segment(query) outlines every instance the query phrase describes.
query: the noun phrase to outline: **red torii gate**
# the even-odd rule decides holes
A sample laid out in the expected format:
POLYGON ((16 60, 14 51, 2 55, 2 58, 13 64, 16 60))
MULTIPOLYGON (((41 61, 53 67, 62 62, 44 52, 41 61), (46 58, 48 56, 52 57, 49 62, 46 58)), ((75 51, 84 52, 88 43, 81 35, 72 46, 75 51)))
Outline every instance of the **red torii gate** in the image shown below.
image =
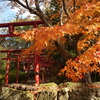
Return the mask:
MULTIPOLYGON (((10 61, 13 60, 17 60, 14 62, 17 62, 16 73, 16 83, 18 83, 18 74, 21 61, 22 62, 24 62, 28 64, 28 66, 25 67, 27 67, 27 71, 29 71, 30 66, 29 66, 30 63, 34 66, 35 70, 34 70, 37 74, 35 76, 36 85, 37 84, 41 83, 40 82, 39 72, 40 70, 40 66, 45 66, 43 68, 49 67, 53 66, 51 65, 55 63, 54 62, 53 60, 46 61, 46 55, 45 57, 46 54, 45 53, 41 53, 39 56, 34 53, 29 53, 30 56, 29 57, 25 57, 25 60, 23 57, 23 60, 19 61, 20 54, 17 54, 20 53, 22 51, 23 51, 23 49, 21 50, 11 49, 13 50, 1 50, 1 53, 7 53, 7 58, 3 58, 2 60, 6 60, 7 61, 6 72, 6 84, 8 84, 9 80, 9 75, 10 61), (12 57, 14 58, 10 57, 11 52, 12 53, 14 53, 15 54, 12 54, 13 55, 18 57, 12 57), (17 53, 16 55, 15 52, 19 52, 17 53)), ((44 81, 44 75, 42 72, 42 81, 44 81)))
POLYGON ((14 37, 19 36, 12 33, 14 32, 14 27, 17 26, 24 26, 31 25, 35 28, 37 28, 39 24, 43 24, 43 22, 41 21, 21 21, 23 22, 18 22, 4 23, 0 24, 0 28, 7 27, 8 27, 9 33, 11 34, 0 34, 0 37, 14 37))
MULTIPOLYGON (((14 60, 14 58, 10 58, 10 55, 13 51, 14 53, 17 52, 21 52, 21 50, 1 50, 1 53, 7 53, 7 58, 3 58, 2 60, 6 60, 7 61, 6 68, 6 74, 5 81, 7 85, 9 81, 9 74, 10 64, 10 60, 14 60)), ((17 81, 18 79, 18 65, 17 68, 16 75, 17 73, 16 77, 17 75, 17 81)), ((17 83, 17 82, 16 81, 16 83, 17 83)))
MULTIPOLYGON (((43 22, 41 21, 26 21, 24 22, 18 22, 4 23, 0 24, 0 28, 7 27, 8 27, 9 31, 9 34, 4 34, 2 35, 1 33, 0 37, 12 37, 19 36, 14 34, 13 35, 14 29, 14 27, 17 26, 22 26, 33 25, 35 29, 36 28, 37 28, 39 24, 43 24, 43 22)), ((6 73, 6 84, 8 84, 9 74, 10 60, 10 52, 15 52, 18 50, 13 51, 7 50, 9 51, 5 50, 4 51, 2 50, 1 52, 7 52, 7 57, 6 61, 7 59, 6 73)), ((35 56, 36 60, 35 58, 35 70, 38 74, 39 72, 39 67, 40 67, 38 62, 40 61, 38 59, 39 55, 35 54, 36 58, 35 56)), ((36 84, 39 84, 40 83, 39 79, 39 75, 35 75, 36 84)))

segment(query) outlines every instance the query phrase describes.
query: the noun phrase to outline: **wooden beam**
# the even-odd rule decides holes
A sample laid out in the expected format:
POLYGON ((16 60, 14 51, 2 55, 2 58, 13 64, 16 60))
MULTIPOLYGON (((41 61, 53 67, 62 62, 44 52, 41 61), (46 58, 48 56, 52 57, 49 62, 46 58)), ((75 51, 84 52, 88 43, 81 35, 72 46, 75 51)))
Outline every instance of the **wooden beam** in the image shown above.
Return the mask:
POLYGON ((9 34, 0 34, 0 37, 17 37, 21 35, 9 34))
POLYGON ((21 26, 34 25, 38 24, 37 25, 39 24, 43 24, 43 21, 23 21, 19 22, 15 22, 7 23, 2 23, 0 24, 0 28, 5 27, 9 27, 10 25, 17 26, 21 26))
POLYGON ((9 50, 0 50, 1 53, 4 53, 9 51, 10 52, 20 52, 24 50, 25 49, 11 49, 9 50))
POLYGON ((9 31, 10 34, 3 35, 0 35, 0 37, 14 37, 19 35, 9 35, 12 34, 13 34, 14 30, 14 27, 17 26, 26 26, 31 25, 35 28, 39 27, 38 26, 38 24, 43 24, 43 21, 39 20, 41 21, 25 21, 17 22, 3 23, 0 24, 0 28, 8 27, 8 31, 9 31))
POLYGON ((2 58, 2 60, 9 60, 7 59, 13 60, 17 60, 19 58, 2 58))

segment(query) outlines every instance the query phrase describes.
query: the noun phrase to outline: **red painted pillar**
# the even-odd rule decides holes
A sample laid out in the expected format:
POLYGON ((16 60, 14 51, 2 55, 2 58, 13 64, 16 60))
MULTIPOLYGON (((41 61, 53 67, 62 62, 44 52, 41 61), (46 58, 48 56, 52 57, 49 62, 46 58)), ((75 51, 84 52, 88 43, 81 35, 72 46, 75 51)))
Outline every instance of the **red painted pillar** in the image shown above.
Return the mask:
POLYGON ((34 28, 38 28, 38 26, 36 22, 34 24, 34 28))
POLYGON ((7 85, 9 81, 9 74, 10 62, 10 52, 8 50, 7 54, 7 58, 6 71, 6 81, 5 79, 7 85))
POLYGON ((19 54, 18 57, 17 65, 16 74, 16 83, 18 83, 18 77, 19 79, 18 75, 20 63, 19 60, 19 54))
POLYGON ((35 54, 34 67, 34 69, 37 74, 35 76, 35 80, 37 85, 41 84, 40 83, 40 78, 39 74, 40 70, 39 57, 39 55, 35 54))
POLYGON ((12 25, 10 25, 9 28, 9 33, 12 34, 13 34, 14 30, 14 26, 12 25))

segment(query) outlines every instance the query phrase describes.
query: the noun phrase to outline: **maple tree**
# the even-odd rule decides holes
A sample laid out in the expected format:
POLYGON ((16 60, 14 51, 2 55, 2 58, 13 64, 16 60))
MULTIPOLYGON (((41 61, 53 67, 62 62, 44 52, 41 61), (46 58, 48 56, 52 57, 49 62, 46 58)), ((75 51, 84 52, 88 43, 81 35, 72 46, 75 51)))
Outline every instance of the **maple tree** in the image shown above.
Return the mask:
MULTIPOLYGON (((43 48, 45 48, 49 51, 48 56, 56 50, 59 51, 61 55, 66 61, 66 66, 61 70, 61 74, 64 73, 67 77, 73 79, 71 80, 76 81, 80 80, 85 77, 86 73, 95 71, 96 72, 100 72, 100 1, 98 0, 56 0, 56 1, 58 5, 61 9, 57 9, 57 12, 55 13, 50 13, 51 18, 46 16, 40 8, 40 2, 41 4, 47 1, 50 3, 54 1, 53 0, 49 1, 50 0, 31 0, 32 2, 25 0, 25 3, 24 3, 19 0, 7 0, 10 1, 13 3, 13 1, 23 7, 30 11, 30 13, 35 14, 40 17, 40 18, 44 23, 46 27, 41 27, 31 30, 25 32, 21 32, 19 33, 15 32, 15 34, 20 34, 21 37, 27 41, 29 41, 33 42, 33 45, 32 45, 22 53, 24 54, 28 54, 28 52, 33 52, 34 50, 38 52, 39 53, 41 52, 43 48), (57 19, 59 16, 59 19, 56 25, 53 25, 52 22, 56 15, 57 19), (35 3, 35 8, 32 9, 32 4, 35 3), (74 53, 74 55, 70 52, 73 51, 74 53), (28 5, 31 4, 30 6, 28 5)), ((57 8, 53 8, 54 11, 57 8)), ((91 83, 90 80, 89 83, 91 83)))

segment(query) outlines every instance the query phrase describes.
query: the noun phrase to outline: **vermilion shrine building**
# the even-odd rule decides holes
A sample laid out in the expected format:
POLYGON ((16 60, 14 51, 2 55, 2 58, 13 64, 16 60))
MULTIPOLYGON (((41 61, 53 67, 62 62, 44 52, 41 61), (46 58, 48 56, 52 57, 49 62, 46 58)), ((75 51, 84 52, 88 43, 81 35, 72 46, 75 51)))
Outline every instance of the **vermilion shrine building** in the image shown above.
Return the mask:
MULTIPOLYGON (((54 62, 49 60, 49 61, 50 62, 46 61, 45 53, 42 53, 39 55, 35 53, 31 53, 28 55, 32 55, 30 56, 22 61, 20 62, 24 62, 28 64, 27 65, 25 69, 26 70, 28 71, 30 67, 30 64, 33 64, 35 73, 36 73, 35 78, 34 78, 36 82, 36 84, 39 84, 40 82, 40 75, 39 77, 40 70, 40 66, 45 66, 43 67, 42 67, 43 71, 45 69, 44 67, 50 67, 53 63, 54 62)), ((16 73, 16 83, 18 83, 18 72, 20 69, 20 63, 19 59, 20 55, 20 52, 24 50, 1 50, 1 53, 7 53, 7 58, 3 58, 2 60, 6 60, 7 61, 6 65, 6 69, 5 82, 7 85, 9 82, 9 76, 10 62, 11 60, 15 60, 17 62, 16 73), (11 53, 15 53, 13 55, 16 57, 12 58, 10 56, 11 53)), ((9 33, 10 34, 1 34, 0 37, 14 37, 19 36, 14 34, 13 35, 14 29, 14 27, 18 26, 22 26, 33 25, 33 28, 37 28, 38 26, 39 25, 44 23, 41 21, 26 21, 24 22, 20 22, 4 23, 0 24, 0 28, 7 27, 8 27, 9 33)), ((42 72, 42 80, 44 80, 44 76, 42 72)))

